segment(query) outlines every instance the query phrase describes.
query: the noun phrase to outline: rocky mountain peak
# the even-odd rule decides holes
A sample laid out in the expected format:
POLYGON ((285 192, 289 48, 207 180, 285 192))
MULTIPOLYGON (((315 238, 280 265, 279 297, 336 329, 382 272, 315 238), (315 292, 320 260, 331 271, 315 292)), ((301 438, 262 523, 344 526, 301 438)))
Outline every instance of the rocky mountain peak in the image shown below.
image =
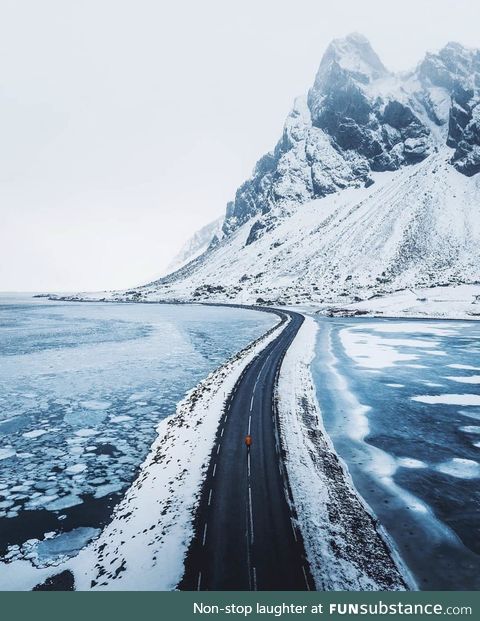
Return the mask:
POLYGON ((480 59, 478 50, 471 50, 455 42, 449 42, 437 53, 428 52, 418 67, 418 74, 421 80, 427 84, 452 90, 458 83, 467 83, 471 82, 475 79, 475 75, 478 71, 478 67, 474 67, 476 58, 480 59))
POLYGON ((285 123, 281 137, 274 149, 259 159, 250 178, 238 188, 234 200, 228 203, 222 232, 228 237, 250 220, 252 228, 245 242, 250 245, 274 228, 286 213, 315 198, 321 198, 348 187, 370 186, 374 181, 374 173, 398 170, 402 167, 416 165, 446 146, 453 148, 450 162, 456 170, 470 177, 480 171, 480 52, 455 43, 449 43, 437 53, 428 53, 414 71, 402 74, 394 74, 388 71, 366 38, 358 33, 352 33, 343 38, 333 40, 323 55, 313 84, 306 97, 298 98, 285 123))
POLYGON ((477 282, 480 264, 478 214, 480 184, 480 52, 450 42, 437 53, 428 53, 414 70, 400 74, 390 74, 363 35, 352 34, 329 44, 308 95, 297 98, 274 149, 259 159, 250 178, 241 185, 226 210, 222 232, 209 243, 207 250, 171 274, 148 286, 147 291, 163 298, 271 301, 284 304, 349 298, 364 299, 406 288, 477 282))
POLYGON ((345 37, 333 40, 328 47, 321 61, 315 80, 313 90, 325 88, 325 84, 340 71, 345 72, 348 76, 365 84, 381 77, 385 77, 389 73, 367 39, 359 33, 352 33, 345 37))

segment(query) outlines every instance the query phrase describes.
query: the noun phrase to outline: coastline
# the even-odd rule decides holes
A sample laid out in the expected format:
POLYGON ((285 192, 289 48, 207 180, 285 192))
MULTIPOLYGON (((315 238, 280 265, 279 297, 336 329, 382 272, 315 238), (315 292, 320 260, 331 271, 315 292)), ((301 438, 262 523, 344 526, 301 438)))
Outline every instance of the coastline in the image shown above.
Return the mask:
POLYGON ((257 354, 284 329, 285 322, 280 320, 276 325, 236 354, 204 379, 177 405, 175 413, 160 422, 157 428, 157 436, 136 478, 114 511, 111 521, 106 525, 99 537, 72 558, 59 560, 54 564, 42 566, 23 559, 0 564, 0 581, 3 590, 31 590, 48 579, 61 588, 65 581, 74 583, 77 590, 174 590, 183 575, 183 561, 193 534, 193 522, 196 506, 214 442, 217 426, 227 398, 244 370, 257 354))
POLYGON ((318 590, 336 590, 371 591, 416 589, 415 582, 402 562, 393 545, 370 509, 355 488, 345 464, 338 455, 324 427, 310 369, 318 327, 312 317, 306 317, 297 337, 286 354, 279 376, 276 395, 285 465, 291 485, 292 497, 297 513, 298 524, 302 533, 310 566, 318 590))
MULTIPOLYGON (((250 361, 283 328, 280 322, 209 375, 177 405, 176 412, 159 424, 156 438, 136 478, 115 510, 112 518, 98 538, 72 558, 44 567, 22 560, 0 565, 0 577, 8 589, 34 588, 53 575, 69 574, 77 590, 174 590, 182 576, 184 559, 193 535, 193 520, 218 424, 227 396, 250 361), (20 583, 17 587, 4 568, 15 568, 20 583), (138 567, 142 567, 141 576, 135 574, 138 567)), ((285 356, 276 385, 277 418, 287 477, 299 528, 302 534, 314 579, 319 590, 395 590, 416 589, 416 584, 401 560, 393 543, 378 522, 373 512, 355 488, 345 464, 336 452, 323 424, 310 370, 317 328, 313 318, 306 316, 304 324, 285 356)), ((61 301, 134 303, 130 300, 103 300, 80 298, 66 300, 61 301)), ((255 310, 275 313, 275 308, 254 306, 255 310)), ((206 302, 207 305, 238 306, 206 302)), ((135 303, 160 303, 142 300, 135 303)), ((421 319, 439 319, 422 315, 421 319)))

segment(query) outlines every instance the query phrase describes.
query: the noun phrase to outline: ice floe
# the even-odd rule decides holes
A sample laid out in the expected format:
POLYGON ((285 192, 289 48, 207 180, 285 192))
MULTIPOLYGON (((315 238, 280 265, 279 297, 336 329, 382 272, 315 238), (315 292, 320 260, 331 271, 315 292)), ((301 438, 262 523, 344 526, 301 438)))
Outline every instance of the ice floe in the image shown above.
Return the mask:
POLYGON ((440 472, 457 478, 466 479, 471 479, 480 478, 480 464, 472 460, 461 458, 453 458, 449 460, 435 465, 435 469, 440 472))
POLYGON ((6 459, 12 457, 16 455, 16 451, 12 448, 0 448, 0 460, 6 459))
POLYGON ((405 468, 419 469, 429 467, 426 463, 420 460, 414 458, 402 457, 397 459, 398 466, 405 468))
POLYGON ((448 380, 467 384, 480 384, 480 375, 473 375, 471 376, 449 376, 445 378, 448 379, 448 380))
POLYGON ((35 439, 40 437, 48 433, 48 430, 44 429, 37 429, 35 430, 31 430, 33 431, 23 433, 22 436, 29 439, 35 439))
POLYGON ((480 406, 480 395, 468 394, 443 394, 441 395, 420 395, 411 397, 411 400, 427 404, 443 404, 448 405, 471 406, 480 406))

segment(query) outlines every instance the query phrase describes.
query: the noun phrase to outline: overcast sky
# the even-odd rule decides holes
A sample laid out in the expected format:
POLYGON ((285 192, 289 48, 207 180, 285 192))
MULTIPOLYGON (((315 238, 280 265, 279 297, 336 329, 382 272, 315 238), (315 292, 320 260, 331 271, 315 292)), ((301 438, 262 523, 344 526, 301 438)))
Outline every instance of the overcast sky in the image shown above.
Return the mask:
POLYGON ((480 3, 469 0, 327 1, 319 0, 195 0, 166 2, 161 0, 0 0, 0 290, 94 290, 138 285, 161 273, 184 241, 198 228, 221 214, 240 183, 248 177, 257 158, 275 145, 294 97, 308 90, 324 50, 331 39, 357 30, 367 36, 385 64, 393 70, 410 69, 428 50, 436 50, 452 39, 480 48, 480 3))

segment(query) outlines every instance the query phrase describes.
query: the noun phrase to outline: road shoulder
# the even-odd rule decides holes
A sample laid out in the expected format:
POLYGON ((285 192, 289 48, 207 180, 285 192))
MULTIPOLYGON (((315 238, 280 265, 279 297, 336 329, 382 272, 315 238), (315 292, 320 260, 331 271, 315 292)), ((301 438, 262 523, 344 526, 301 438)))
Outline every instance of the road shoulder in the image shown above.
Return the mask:
POLYGON ((405 590, 406 582, 399 565, 394 559, 395 553, 382 535, 374 518, 355 490, 346 466, 338 457, 324 428, 309 365, 314 357, 317 326, 315 320, 307 316, 294 341, 287 352, 281 368, 276 389, 276 397, 284 458, 299 527, 302 534, 310 568, 318 590, 405 590))

